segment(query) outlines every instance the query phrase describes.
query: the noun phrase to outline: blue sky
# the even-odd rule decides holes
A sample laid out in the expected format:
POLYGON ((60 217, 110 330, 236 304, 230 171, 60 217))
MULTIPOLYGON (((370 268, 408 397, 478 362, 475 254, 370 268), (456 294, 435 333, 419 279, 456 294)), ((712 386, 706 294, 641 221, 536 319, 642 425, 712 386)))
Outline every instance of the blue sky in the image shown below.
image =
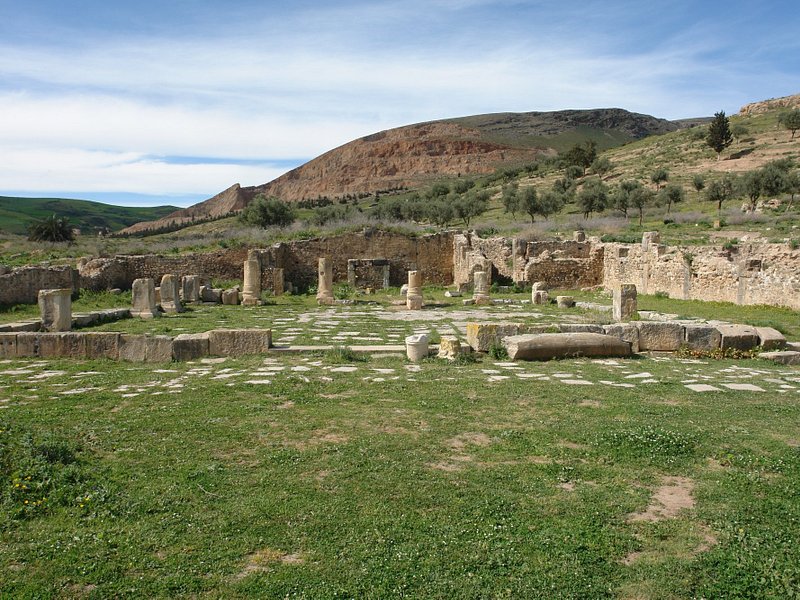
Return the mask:
POLYGON ((170 203, 185 206, 204 199, 237 182, 247 186, 263 183, 323 152, 361 136, 388 128, 426 120, 493 112, 618 107, 668 118, 710 115, 721 109, 734 114, 744 103, 800 92, 800 7, 796 1, 704 2, 449 0, 290 2, 231 0, 225 3, 181 0, 94 1, 0 0, 0 195, 65 196, 139 205, 170 203))

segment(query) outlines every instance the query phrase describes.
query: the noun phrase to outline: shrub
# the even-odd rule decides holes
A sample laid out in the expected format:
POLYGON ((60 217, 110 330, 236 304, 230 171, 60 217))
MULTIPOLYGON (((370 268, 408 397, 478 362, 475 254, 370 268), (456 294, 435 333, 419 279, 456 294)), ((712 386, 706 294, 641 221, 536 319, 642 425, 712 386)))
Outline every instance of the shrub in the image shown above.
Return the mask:
POLYGON ((28 231, 29 235, 28 237, 29 241, 68 242, 74 241, 74 234, 68 218, 58 216, 54 214, 49 217, 35 222, 29 226, 28 231))
POLYGON ((284 227, 289 225, 295 221, 295 214, 293 208, 288 204, 277 198, 258 195, 241 213, 240 218, 243 222, 263 228, 274 226, 284 227))

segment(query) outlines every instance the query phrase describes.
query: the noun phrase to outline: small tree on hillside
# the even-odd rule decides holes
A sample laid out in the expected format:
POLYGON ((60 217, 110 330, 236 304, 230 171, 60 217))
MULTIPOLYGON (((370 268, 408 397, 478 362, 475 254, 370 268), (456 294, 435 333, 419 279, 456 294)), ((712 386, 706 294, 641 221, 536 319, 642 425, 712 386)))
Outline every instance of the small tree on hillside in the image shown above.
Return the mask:
POLYGON ((602 156, 595 159, 591 164, 590 168, 593 173, 601 177, 601 178, 611 171, 614 165, 606 156, 602 156))
POLYGON ((630 192, 630 204, 638 210, 639 216, 639 226, 641 227, 643 223, 643 217, 644 209, 653 202, 654 194, 652 190, 643 186, 639 186, 630 192))
POLYGON ((504 212, 511 214, 513 219, 515 219, 515 213, 520 210, 520 199, 518 193, 518 182, 513 182, 502 186, 501 201, 504 208, 504 212))
POLYGON ((672 205, 682 202, 685 198, 685 194, 683 189, 680 185, 674 184, 670 184, 663 188, 659 193, 659 198, 662 204, 666 204, 667 208, 666 214, 669 215, 672 205))
POLYGON ((598 178, 592 178, 584 184, 578 195, 577 199, 586 220, 595 212, 601 212, 607 207, 608 199, 608 187, 598 178))
POLYGON ((245 208, 240 215, 241 220, 251 225, 264 228, 271 226, 286 227, 295 221, 295 213, 292 207, 288 204, 275 197, 267 197, 260 194, 253 199, 245 208))
POLYGON ((755 211, 759 197, 760 197, 763 189, 763 174, 759 169, 745 173, 738 181, 739 187, 739 191, 748 198, 748 208, 751 212, 755 211))
POLYGON ((542 216, 546 221, 550 216, 561 211, 565 203, 563 196, 553 191, 545 191, 539 198, 539 207, 538 214, 542 216))
POLYGON ((639 181, 633 180, 624 180, 614 191, 612 197, 613 204, 616 209, 622 212, 624 217, 628 219, 628 210, 632 207, 631 194, 634 190, 642 187, 642 185, 639 181))
POLYGON ((74 233, 67 217, 60 217, 55 214, 35 222, 28 227, 29 239, 31 241, 66 242, 70 242, 74 241, 74 233))
POLYGON ((521 209, 529 215, 532 223, 535 222, 535 215, 539 214, 540 209, 538 195, 536 189, 533 187, 527 187, 521 192, 520 197, 521 197, 520 204, 521 209))
POLYGON ((581 174, 585 176, 585 171, 593 162, 597 156, 597 144, 592 140, 588 140, 583 144, 576 144, 566 152, 561 155, 562 164, 565 168, 574 165, 579 166, 582 170, 581 174))
POLYGON ((664 184, 668 181, 669 177, 669 173, 667 169, 663 167, 658 167, 651 175, 651 182, 655 184, 657 191, 661 189, 662 184, 664 184))
POLYGON ((779 118, 779 122, 787 129, 791 131, 791 139, 794 139, 796 131, 800 128, 800 109, 793 109, 793 110, 782 113, 779 118))
POLYGON ((721 209, 723 202, 734 197, 735 181, 730 175, 727 174, 721 179, 713 181, 707 186, 705 194, 708 201, 716 202, 718 207, 718 217, 721 217, 721 209))
POLYGON ((693 176, 692 185, 698 193, 702 191, 705 187, 705 179, 702 174, 697 174, 693 176))
POLYGON ((717 154, 717 160, 720 160, 721 152, 733 142, 729 120, 726 116, 724 110, 714 114, 714 118, 709 126, 706 138, 706 142, 717 154))
POLYGON ((464 221, 465 227, 469 228, 472 219, 484 213, 488 209, 489 197, 489 193, 484 190, 479 192, 471 192, 456 198, 453 203, 453 207, 456 217, 464 221))
POLYGON ((731 129, 731 134, 738 144, 745 136, 749 135, 749 131, 747 127, 740 123, 734 124, 731 129))

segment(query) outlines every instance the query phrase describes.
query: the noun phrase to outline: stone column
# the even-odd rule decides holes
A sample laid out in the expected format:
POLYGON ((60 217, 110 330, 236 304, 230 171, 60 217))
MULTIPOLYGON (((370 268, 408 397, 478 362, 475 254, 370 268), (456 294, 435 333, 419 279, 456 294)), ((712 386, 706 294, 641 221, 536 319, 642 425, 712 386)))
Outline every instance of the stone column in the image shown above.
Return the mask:
POLYGON ((333 272, 331 262, 326 258, 319 258, 318 263, 318 290, 316 298, 319 305, 332 305, 335 301, 333 294, 333 272))
POLYGON ((134 280, 132 287, 132 291, 133 299, 132 303, 131 316, 146 319, 150 319, 159 316, 155 298, 155 286, 152 278, 143 278, 134 280))
POLYGON ((476 271, 474 274, 474 283, 473 300, 476 305, 485 305, 492 304, 492 301, 489 295, 489 277, 487 272, 483 271, 476 271))
POLYGON ((260 299, 262 290, 261 283, 261 263, 257 252, 250 251, 247 259, 244 263, 243 285, 242 296, 242 305, 249 306, 255 306, 261 303, 260 299))
POLYGON ((633 284, 620 284, 613 289, 613 317, 615 321, 627 321, 635 317, 637 310, 637 287, 633 284))
POLYGON ((41 315, 42 327, 45 331, 56 332, 70 331, 72 327, 71 298, 72 289, 44 289, 38 291, 38 303, 41 315))
POLYGON ((200 301, 200 275, 188 275, 183 277, 181 281, 182 291, 182 298, 184 303, 195 303, 200 301))
POLYGON ((408 287, 406 297, 406 305, 409 310, 420 310, 423 305, 423 300, 421 287, 422 281, 421 273, 415 270, 413 271, 408 271, 408 287))
POLYGON ((164 274, 160 284, 160 301, 162 309, 165 313, 170 313, 172 314, 185 312, 179 296, 179 288, 177 275, 171 274, 164 274))
POLYGON ((429 339, 427 334, 415 334, 405 338, 407 356, 410 361, 414 362, 418 362, 427 357, 429 353, 429 339))

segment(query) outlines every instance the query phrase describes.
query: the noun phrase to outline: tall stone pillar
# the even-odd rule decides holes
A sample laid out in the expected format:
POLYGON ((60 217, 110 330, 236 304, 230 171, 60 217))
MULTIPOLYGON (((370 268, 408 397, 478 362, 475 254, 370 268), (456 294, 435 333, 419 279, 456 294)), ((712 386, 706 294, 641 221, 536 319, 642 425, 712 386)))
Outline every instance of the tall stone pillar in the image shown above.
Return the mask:
POLYGON ((408 271, 408 285, 406 297, 406 302, 408 310, 420 310, 423 305, 422 288, 421 290, 422 280, 421 273, 415 270, 413 271, 408 271))
POLYGON ((152 278, 142 278, 134 280, 132 290, 133 299, 132 303, 131 316, 146 319, 151 319, 159 315, 155 299, 155 286, 152 278))
POLYGON ((200 301, 200 275, 188 275, 183 277, 181 281, 182 293, 182 298, 184 303, 196 303, 200 301))
POLYGON ((637 287, 633 284, 620 284, 613 289, 613 317, 615 321, 627 321, 635 317, 637 312, 637 287))
POLYGON ((261 283, 261 263, 258 253, 254 251, 250 251, 247 259, 244 263, 243 285, 242 296, 242 305, 249 306, 255 306, 261 303, 260 299, 262 290, 261 283))
POLYGON ((487 272, 483 271, 476 271, 474 274, 474 283, 473 300, 476 305, 485 305, 492 304, 492 301, 489 295, 489 276, 487 272))
POLYGON ((41 315, 42 327, 45 331, 56 332, 70 331, 72 326, 71 299, 72 289, 44 289, 38 291, 38 303, 41 315))
POLYGON ((180 299, 178 279, 176 275, 172 274, 164 274, 160 284, 160 302, 163 312, 172 314, 184 312, 184 309, 180 299))
POLYGON ((333 274, 332 265, 328 259, 323 257, 318 259, 318 290, 316 298, 319 305, 329 305, 334 304, 335 300, 333 294, 333 274))

